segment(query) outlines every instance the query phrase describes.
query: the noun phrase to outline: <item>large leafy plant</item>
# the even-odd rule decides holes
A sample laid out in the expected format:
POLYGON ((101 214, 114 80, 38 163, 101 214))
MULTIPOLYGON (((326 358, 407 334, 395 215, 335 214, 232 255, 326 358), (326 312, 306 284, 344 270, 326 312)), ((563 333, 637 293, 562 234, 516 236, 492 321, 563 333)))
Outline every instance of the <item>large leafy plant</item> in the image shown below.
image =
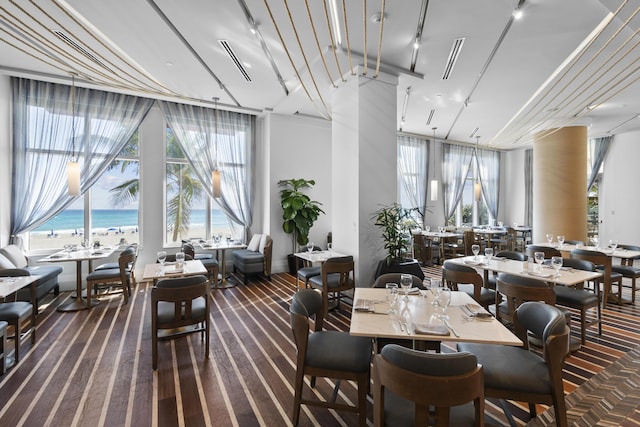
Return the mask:
POLYGON ((374 213, 374 224, 381 228, 382 236, 387 255, 386 259, 389 264, 396 260, 401 259, 403 254, 408 252, 410 244, 410 234, 412 229, 419 225, 414 219, 414 215, 419 214, 418 208, 404 208, 400 205, 395 203, 390 205, 382 207, 374 213))
POLYGON ((309 240, 309 232, 314 223, 323 211, 320 207, 322 203, 310 199, 302 190, 310 188, 315 184, 315 180, 297 179, 279 180, 278 185, 284 188, 280 191, 281 199, 281 205, 283 209, 283 231, 288 234, 292 234, 292 252, 295 252, 296 241, 299 245, 306 245, 309 240))

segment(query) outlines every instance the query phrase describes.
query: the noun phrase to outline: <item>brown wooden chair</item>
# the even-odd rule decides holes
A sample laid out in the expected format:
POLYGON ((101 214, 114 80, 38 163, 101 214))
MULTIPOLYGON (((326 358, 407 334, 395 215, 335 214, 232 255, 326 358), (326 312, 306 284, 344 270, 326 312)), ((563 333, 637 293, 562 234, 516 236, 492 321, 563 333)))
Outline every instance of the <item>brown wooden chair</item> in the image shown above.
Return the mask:
POLYGON ((124 304, 128 303, 129 298, 131 294, 131 278, 132 272, 135 268, 135 264, 137 251, 133 248, 127 248, 118 256, 118 268, 114 268, 95 270, 87 275, 86 280, 87 305, 91 307, 91 296, 92 292, 98 295, 98 287, 103 286, 111 287, 118 286, 123 288, 124 304))
POLYGON ((534 258, 535 252, 544 252, 544 259, 549 259, 553 257, 553 256, 557 256, 561 257, 562 256, 561 252, 557 249, 553 247, 541 245, 528 245, 525 252, 528 257, 534 258))
POLYGON ((324 304, 322 296, 314 289, 301 289, 293 295, 290 310, 290 321, 297 352, 292 421, 294 426, 298 424, 302 404, 359 413, 359 426, 366 427, 366 415, 367 393, 369 386, 369 376, 372 353, 372 342, 370 338, 352 336, 345 332, 322 330, 324 318, 324 304), (337 380, 331 400, 307 399, 303 397, 304 378, 306 374, 311 376, 310 386, 314 389, 316 377, 332 378, 337 380), (357 406, 336 402, 338 392, 341 380, 356 381, 358 389, 358 401, 357 406), (310 317, 315 317, 313 331, 310 335, 310 317))
MULTIPOLYGON (((12 327, 14 342, 14 357, 16 365, 20 360, 20 349, 21 343, 26 337, 31 336, 31 344, 34 345, 36 341, 36 310, 32 303, 24 301, 15 301, 11 302, 4 302, 0 303, 0 322, 5 322, 12 327)), ((3 352, 6 353, 6 345, 3 352)), ((35 292, 31 292, 33 297, 35 292)))
POLYGON ((495 291, 484 286, 483 282, 483 278, 474 268, 451 261, 444 261, 442 273, 442 279, 446 286, 455 291, 463 291, 469 295, 477 302, 484 307, 487 308, 496 302, 496 295, 495 291))
MULTIPOLYGON (((638 288, 636 286, 636 281, 640 276, 640 268, 634 265, 634 260, 640 259, 640 257, 635 257, 631 258, 622 258, 620 265, 612 265, 612 272, 621 274, 623 278, 627 278, 631 280, 631 300, 634 305, 638 288)), ((640 251, 640 246, 621 244, 617 248, 624 250, 640 251)), ((624 285, 622 286, 626 287, 628 286, 624 285)))
POLYGON ((330 258, 322 264, 320 276, 314 276, 309 279, 309 284, 311 288, 319 289, 322 295, 325 312, 327 315, 329 308, 329 294, 334 294, 335 308, 339 308, 341 293, 355 288, 354 267, 354 261, 352 256, 338 257, 330 258))
MULTIPOLYGON (((596 265, 596 269, 602 273, 602 277, 598 281, 596 285, 599 288, 599 283, 603 284, 602 292, 600 292, 601 298, 602 309, 606 309, 606 304, 610 301, 610 297, 612 294, 612 285, 615 281, 618 285, 618 301, 621 301, 622 293, 622 274, 612 272, 612 258, 603 252, 583 249, 573 249, 571 252, 571 258, 585 260, 589 261, 596 265)), ((600 290, 596 289, 596 294, 600 290)))
POLYGON ((5 354, 7 350, 6 334, 8 323, 4 321, 0 321, 0 375, 3 375, 5 373, 6 365, 6 359, 5 354))
MULTIPOLYGON (((400 279, 402 275, 408 273, 386 273, 379 276, 375 281, 373 287, 376 288, 385 288, 386 283, 394 283, 398 284, 398 288, 400 288, 400 279)), ((425 289, 423 282, 420 278, 414 275, 411 275, 412 279, 412 286, 421 289, 425 289)))
POLYGON ((536 417, 536 403, 553 405, 556 425, 560 427, 568 426, 563 385, 562 372, 565 359, 569 351, 569 328, 566 323, 564 314, 556 307, 544 303, 531 301, 522 303, 514 313, 513 319, 516 333, 525 345, 521 348, 517 347, 485 344, 459 343, 458 350, 475 354, 484 370, 485 384, 485 397, 501 399, 501 404, 512 426, 515 423, 504 400, 506 399, 528 403, 531 417, 536 417), (540 337, 543 343, 542 356, 529 351, 527 335, 532 334, 540 337))
POLYGON ((161 279, 151 289, 152 357, 153 370, 157 369, 158 349, 158 340, 173 339, 193 333, 200 332, 205 341, 205 357, 209 358, 209 327, 210 323, 209 314, 209 282, 205 276, 199 275, 186 277, 161 279), (163 331, 178 330, 178 332, 160 334, 163 331), (196 327, 186 328, 184 327, 196 325, 196 327))
MULTIPOLYGON (((513 317, 516 310, 522 303, 529 301, 539 301, 551 305, 556 305, 556 295, 552 288, 545 282, 540 280, 527 277, 513 275, 504 273, 500 273, 497 278, 497 290, 502 296, 503 301, 496 306, 496 318, 507 324, 513 324, 513 317)), ((570 319, 570 313, 566 312, 566 316, 570 319)))
POLYGON ((392 344, 385 347, 380 354, 375 356, 373 370, 374 422, 375 427, 390 426, 427 426, 431 419, 434 426, 460 426, 465 425, 484 426, 484 379, 482 366, 477 364, 477 358, 472 354, 464 352, 443 354, 436 354, 413 350, 392 344), (473 424, 464 423, 468 419, 473 420, 473 424), (472 401, 474 405, 464 405, 472 401))
POLYGON ((208 275, 210 282, 217 286, 218 282, 219 270, 219 265, 218 260, 215 259, 212 254, 206 253, 200 253, 196 254, 194 246, 188 242, 183 242, 182 250, 185 254, 185 257, 188 256, 192 259, 201 261, 204 266, 207 270, 208 275))

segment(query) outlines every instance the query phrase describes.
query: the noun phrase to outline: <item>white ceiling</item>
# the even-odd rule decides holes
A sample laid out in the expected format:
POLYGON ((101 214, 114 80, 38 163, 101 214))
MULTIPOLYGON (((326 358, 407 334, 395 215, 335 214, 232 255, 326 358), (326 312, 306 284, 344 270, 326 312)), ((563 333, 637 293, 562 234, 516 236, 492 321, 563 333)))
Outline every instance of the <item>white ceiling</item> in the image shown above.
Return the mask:
POLYGON ((406 132, 431 136, 436 126, 436 138, 471 143, 474 128, 481 145, 507 149, 530 145, 532 133, 568 125, 588 125, 590 138, 640 129, 640 87, 637 82, 640 63, 638 0, 526 0, 522 6, 523 17, 517 21, 512 17, 519 0, 336 0, 342 40, 334 56, 323 5, 329 6, 334 0, 185 0, 4 0, 0 6, 0 72, 52 81, 69 82, 71 73, 76 73, 80 85, 181 101, 213 104, 216 97, 222 106, 256 114, 268 111, 284 114, 305 114, 331 119, 332 87, 342 85, 340 75, 351 78, 350 61, 356 73, 364 73, 363 52, 367 51, 367 76, 374 77, 380 42, 380 71, 398 74, 398 128, 406 132), (441 78, 453 40, 465 38, 460 55, 448 81, 441 78), (252 80, 246 81, 218 41, 227 40, 252 80), (412 48, 422 15, 424 23, 415 69, 411 70, 412 48), (63 42, 56 32, 64 33, 95 59, 90 59, 63 42), (380 25, 371 19, 385 5, 381 39, 380 25), (347 53, 343 7, 345 7, 351 57, 347 53), (410 94, 402 124, 404 99, 408 87, 410 94), (269 59, 260 43, 262 39, 273 60, 269 59), (251 19, 258 33, 251 32, 251 19), (609 23, 596 30, 607 18, 609 23))

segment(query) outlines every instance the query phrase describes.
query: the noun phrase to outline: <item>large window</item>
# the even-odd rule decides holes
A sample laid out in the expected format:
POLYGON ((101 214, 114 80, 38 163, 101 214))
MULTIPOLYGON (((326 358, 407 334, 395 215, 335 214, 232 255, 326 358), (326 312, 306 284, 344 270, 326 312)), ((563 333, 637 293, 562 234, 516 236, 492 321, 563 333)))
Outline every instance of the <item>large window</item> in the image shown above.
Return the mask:
POLYGON ((491 220, 484 198, 481 198, 481 202, 476 202, 474 189, 476 178, 476 168, 472 166, 465 180, 462 196, 456 208, 454 216, 450 218, 448 225, 461 226, 474 226, 478 225, 489 224, 491 220))
POLYGON ((171 129, 167 126, 166 137, 166 216, 166 223, 165 244, 170 245, 179 245, 183 239, 209 239, 214 234, 224 237, 230 237, 232 233, 230 225, 226 215, 209 196, 177 141, 171 129))
POLYGON ((114 245, 122 243, 139 243, 139 166, 138 133, 136 132, 107 170, 85 194, 53 218, 29 233, 29 250, 60 249, 66 244, 74 244, 80 246, 87 240, 92 244, 96 242, 106 245, 114 245), (87 234, 84 230, 91 230, 87 234))

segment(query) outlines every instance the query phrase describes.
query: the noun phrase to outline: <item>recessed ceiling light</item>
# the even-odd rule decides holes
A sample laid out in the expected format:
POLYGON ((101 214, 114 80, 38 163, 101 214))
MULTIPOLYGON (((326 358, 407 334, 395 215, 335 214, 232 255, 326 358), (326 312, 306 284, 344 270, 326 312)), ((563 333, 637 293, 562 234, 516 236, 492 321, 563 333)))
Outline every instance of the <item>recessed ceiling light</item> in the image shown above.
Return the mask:
POLYGON ((375 23, 380 23, 387 17, 380 12, 377 13, 373 14, 371 17, 371 21, 375 23))
POLYGON ((513 13, 513 15, 514 19, 518 20, 522 18, 523 14, 523 11, 520 9, 516 9, 513 13))
POLYGON ((169 61, 165 62, 165 65, 171 67, 169 66, 173 66, 173 63, 169 61))

